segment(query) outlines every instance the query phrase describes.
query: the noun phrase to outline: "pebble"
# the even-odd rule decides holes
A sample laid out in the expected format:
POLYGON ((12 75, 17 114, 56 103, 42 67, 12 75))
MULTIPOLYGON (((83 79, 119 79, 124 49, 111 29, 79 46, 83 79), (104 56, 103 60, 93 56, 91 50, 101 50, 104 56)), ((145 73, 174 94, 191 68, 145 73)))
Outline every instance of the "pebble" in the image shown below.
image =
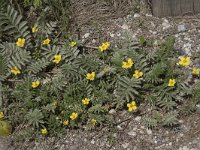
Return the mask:
POLYGON ((162 24, 163 28, 163 30, 165 30, 171 27, 171 26, 168 20, 166 19, 164 19, 162 24))
POLYGON ((118 32, 117 35, 119 38, 121 35, 121 33, 118 32))
POLYGON ((91 141, 91 144, 95 144, 95 142, 93 138, 91 141))
POLYGON ((82 38, 88 38, 90 34, 91 33, 88 33, 84 34, 82 38))
POLYGON ((152 14, 146 14, 146 17, 152 17, 152 14))
POLYGON ((124 129, 119 125, 117 125, 117 128, 120 130, 124 129))
POLYGON ((114 133, 112 136, 116 138, 117 137, 117 133, 114 133))
POLYGON ((183 123, 185 122, 182 120, 177 121, 182 124, 183 123))
POLYGON ((152 130, 151 129, 147 129, 146 131, 148 135, 151 135, 152 134, 152 130))
POLYGON ((109 112, 109 114, 116 114, 116 110, 115 109, 111 109, 109 112))
POLYGON ((145 126, 142 126, 139 128, 144 129, 145 129, 145 126))
POLYGON ((121 145, 123 146, 122 147, 125 149, 127 149, 129 145, 129 143, 125 143, 121 145))
POLYGON ((96 40, 94 39, 93 38, 92 43, 96 43, 96 40))
POLYGON ((116 34, 110 33, 110 37, 112 37, 112 39, 115 35, 116 34))
POLYGON ((128 132, 128 135, 136 137, 134 136, 136 136, 136 132, 135 131, 132 131, 128 132))
POLYGON ((184 146, 183 145, 182 150, 188 150, 190 149, 186 146, 184 146))
POLYGON ((122 29, 127 30, 129 29, 129 26, 127 24, 123 24, 121 27, 122 29))
POLYGON ((178 25, 178 32, 182 32, 186 31, 186 29, 185 25, 181 24, 182 25, 178 25))
POLYGON ((139 121, 138 122, 141 120, 141 116, 137 116, 135 119, 135 121, 139 121))
POLYGON ((136 13, 134 14, 134 18, 136 18, 140 17, 140 14, 136 13))

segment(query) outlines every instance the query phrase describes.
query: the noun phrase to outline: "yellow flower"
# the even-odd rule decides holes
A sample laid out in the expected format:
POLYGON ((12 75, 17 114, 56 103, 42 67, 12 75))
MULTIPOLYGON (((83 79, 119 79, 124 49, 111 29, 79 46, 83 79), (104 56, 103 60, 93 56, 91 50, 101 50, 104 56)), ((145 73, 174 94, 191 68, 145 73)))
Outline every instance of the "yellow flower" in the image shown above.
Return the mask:
POLYGON ((190 57, 181 57, 179 61, 179 65, 183 66, 187 66, 190 65, 190 57))
POLYGON ((84 98, 86 99, 82 99, 82 104, 87 105, 89 104, 90 100, 89 98, 84 98))
POLYGON ((137 110, 136 102, 135 101, 131 101, 133 102, 127 104, 128 110, 130 112, 137 110))
POLYGON ((69 124, 69 120, 64 120, 63 123, 64 126, 68 126, 69 124))
POLYGON ((195 75, 199 75, 200 71, 198 68, 193 68, 192 70, 192 74, 195 75))
POLYGON ((41 129, 41 133, 44 135, 46 135, 48 132, 46 128, 42 128, 44 129, 41 129))
POLYGON ((93 118, 94 119, 90 119, 92 120, 90 121, 93 126, 95 126, 97 122, 97 120, 93 118))
POLYGON ((32 28, 32 33, 34 33, 38 32, 38 28, 37 25, 34 25, 32 28))
POLYGON ((128 58, 127 62, 125 61, 122 62, 122 68, 126 69, 131 68, 134 63, 132 59, 130 58, 128 58))
POLYGON ((74 47, 77 43, 74 41, 73 40, 70 44, 70 47, 74 47))
POLYGON ((32 82, 32 88, 36 88, 40 85, 40 81, 39 80, 35 80, 37 81, 32 82))
POLYGON ((11 69, 11 73, 15 75, 20 74, 21 74, 21 71, 16 67, 15 67, 11 69))
POLYGON ((86 75, 86 79, 91 80, 91 81, 95 79, 95 72, 91 72, 93 73, 87 73, 86 75))
POLYGON ((0 119, 4 118, 5 117, 3 112, 0 112, 0 119))
POLYGON ((110 47, 110 43, 108 42, 104 42, 106 43, 102 43, 101 47, 100 45, 99 48, 101 52, 105 51, 110 47))
POLYGON ((48 38, 44 40, 43 41, 43 45, 48 45, 49 44, 51 40, 48 38))
POLYGON ((174 79, 169 79, 168 86, 172 87, 176 84, 176 80, 174 79))
POLYGON ((60 55, 54 55, 54 59, 53 62, 57 64, 61 61, 62 56, 60 55))
POLYGON ((134 74, 132 75, 137 79, 143 76, 143 72, 138 71, 140 70, 135 70, 134 74))
POLYGON ((73 120, 77 119, 78 115, 78 113, 74 112, 70 115, 70 119, 73 120))
POLYGON ((25 43, 25 39, 23 38, 18 38, 18 39, 16 43, 17 46, 20 47, 24 47, 25 43))

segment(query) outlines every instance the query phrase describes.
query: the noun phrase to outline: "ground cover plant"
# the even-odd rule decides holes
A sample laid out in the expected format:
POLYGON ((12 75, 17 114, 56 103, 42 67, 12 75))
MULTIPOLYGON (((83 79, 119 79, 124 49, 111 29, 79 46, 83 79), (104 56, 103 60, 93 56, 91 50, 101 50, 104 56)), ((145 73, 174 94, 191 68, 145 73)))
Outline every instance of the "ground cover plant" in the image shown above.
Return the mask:
POLYGON ((2 5, 0 15, 0 90, 0 135, 8 135, 13 131, 17 133, 18 137, 23 139, 28 138, 33 138, 38 135, 49 136, 57 136, 64 133, 66 128, 82 128, 91 129, 108 124, 113 125, 115 123, 111 115, 108 113, 110 109, 124 109, 131 113, 137 114, 140 110, 140 104, 146 103, 152 107, 152 113, 147 115, 144 120, 148 127, 169 126, 177 125, 177 120, 179 116, 196 111, 196 106, 199 102, 200 97, 199 93, 200 89, 199 73, 199 69, 196 65, 191 63, 196 57, 190 57, 173 48, 175 42, 173 37, 166 39, 166 41, 154 44, 143 37, 140 37, 138 46, 136 48, 132 39, 132 32, 124 33, 121 40, 121 47, 116 49, 112 48, 112 44, 108 41, 103 41, 92 51, 84 50, 82 43, 72 36, 67 35, 64 31, 63 25, 59 28, 59 20, 48 21, 41 16, 31 25, 23 19, 23 16, 17 11, 15 7, 1 1, 2 5), (64 32, 65 36, 60 36, 60 32, 64 32))

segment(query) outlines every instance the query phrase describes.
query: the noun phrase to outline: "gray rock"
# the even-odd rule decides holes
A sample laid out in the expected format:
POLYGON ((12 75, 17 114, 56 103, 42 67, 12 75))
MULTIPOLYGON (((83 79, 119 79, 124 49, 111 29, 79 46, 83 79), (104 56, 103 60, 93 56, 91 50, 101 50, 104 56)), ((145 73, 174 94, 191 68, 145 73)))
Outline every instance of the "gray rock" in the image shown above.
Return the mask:
POLYGON ((181 24, 182 25, 178 25, 178 32, 182 32, 186 31, 186 29, 185 25, 181 24))
POLYGON ((135 136, 137 135, 135 131, 130 131, 129 133, 128 131, 128 135, 136 137, 135 136))
POLYGON ((85 33, 82 38, 88 38, 90 34, 91 33, 85 33))
POLYGON ((129 145, 129 143, 125 143, 121 145, 123 146, 122 147, 125 149, 127 149, 129 145))
POLYGON ((91 144, 95 144, 95 142, 93 138, 91 141, 91 144))
POLYGON ((183 146, 182 149, 183 150, 190 150, 187 146, 183 146))
POLYGON ((136 13, 134 14, 134 18, 136 18, 140 17, 140 14, 136 13))
POLYGON ((134 120, 139 122, 141 120, 141 116, 137 116, 134 120))
POLYGON ((127 24, 123 24, 121 27, 122 29, 127 30, 129 29, 129 26, 127 24))
POLYGON ((162 24, 163 28, 163 30, 165 30, 171 27, 171 26, 168 20, 166 19, 164 19, 162 24))
POLYGON ((151 135, 152 134, 152 130, 151 129, 147 129, 146 131, 148 135, 151 135))
POLYGON ((109 112, 109 114, 116 114, 116 110, 115 109, 111 109, 109 112))

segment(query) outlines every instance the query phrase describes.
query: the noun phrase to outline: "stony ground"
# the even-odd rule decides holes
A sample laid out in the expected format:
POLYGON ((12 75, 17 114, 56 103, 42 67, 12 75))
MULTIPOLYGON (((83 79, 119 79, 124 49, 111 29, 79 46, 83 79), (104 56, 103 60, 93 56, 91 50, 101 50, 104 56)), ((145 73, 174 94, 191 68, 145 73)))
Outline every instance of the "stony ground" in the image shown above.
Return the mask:
POLYGON ((142 123, 142 116, 139 116, 131 114, 126 111, 117 112, 113 110, 109 112, 116 117, 120 123, 116 126, 111 128, 106 127, 98 129, 94 131, 72 130, 67 130, 65 136, 58 138, 44 138, 38 142, 25 142, 18 145, 17 144, 13 147, 10 142, 6 142, 6 139, 1 139, 0 144, 0 150, 48 150, 111 150, 161 150, 200 150, 200 116, 194 115, 179 120, 180 125, 175 128, 171 129, 167 128, 154 129, 152 130, 145 127, 142 123))
MULTIPOLYGON (((6 141, 9 139, 0 139, 0 150, 13 150, 17 149, 43 150, 98 150, 161 150, 200 150, 200 114, 195 114, 185 117, 180 116, 180 121, 179 119, 180 126, 170 129, 171 128, 147 129, 142 122, 143 116, 139 115, 130 114, 126 111, 118 111, 112 110, 110 113, 118 120, 119 124, 113 127, 100 127, 94 131, 72 130, 67 130, 65 136, 58 139, 50 138, 43 139, 41 143, 33 142, 25 142, 18 145, 16 143, 13 148, 12 143, 6 141)), ((137 42, 137 39, 142 35, 148 39, 154 39, 156 42, 172 35, 176 37, 175 49, 182 51, 188 55, 193 55, 194 53, 198 56, 200 56, 200 15, 192 16, 185 16, 170 18, 156 18, 149 14, 140 13, 131 13, 126 16, 112 19, 107 18, 107 22, 85 24, 77 30, 73 31, 79 34, 80 40, 89 47, 97 47, 102 41, 110 41, 113 48, 117 47, 120 41, 121 35, 125 32, 133 31, 133 36, 137 42)), ((200 59, 196 59, 194 63, 200 68, 200 59)))

